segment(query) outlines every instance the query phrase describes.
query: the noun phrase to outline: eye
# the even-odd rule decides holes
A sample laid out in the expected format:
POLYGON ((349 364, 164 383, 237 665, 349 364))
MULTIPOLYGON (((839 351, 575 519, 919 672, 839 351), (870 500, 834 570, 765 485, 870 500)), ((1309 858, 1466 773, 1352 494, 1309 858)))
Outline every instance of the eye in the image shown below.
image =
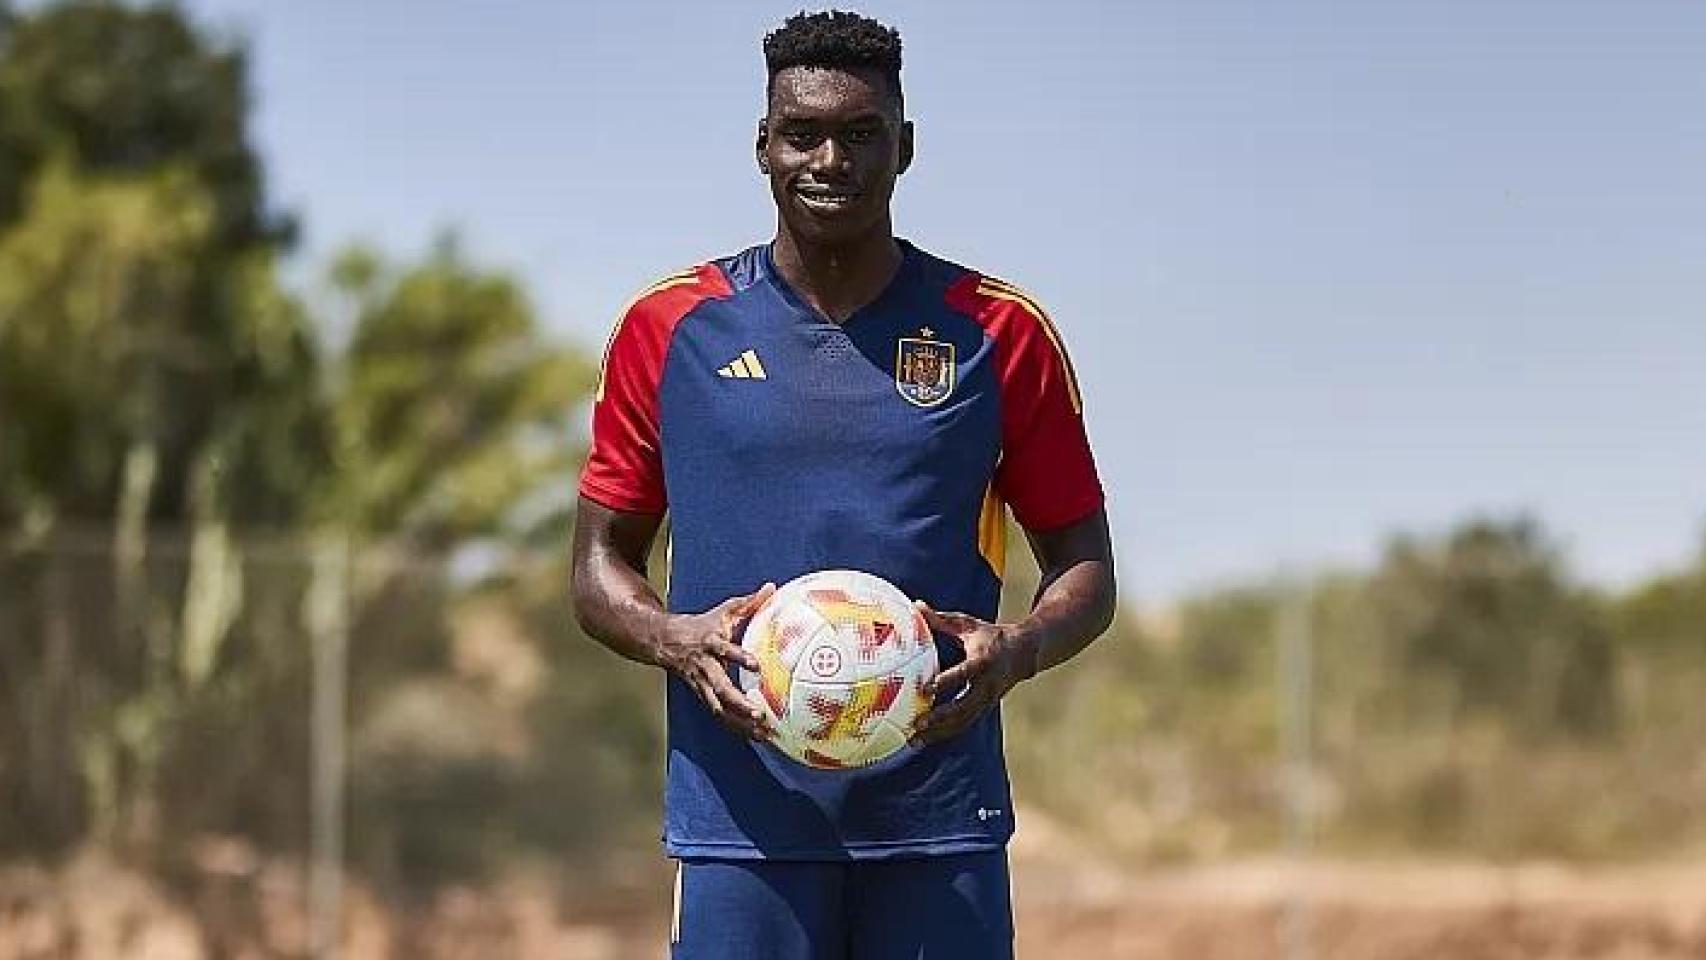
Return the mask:
POLYGON ((823 142, 824 136, 822 132, 811 128, 793 127, 783 129, 780 136, 788 146, 796 150, 809 151, 814 149, 823 142))
POLYGON ((861 127, 849 130, 845 136, 845 142, 851 145, 863 146, 874 143, 878 138, 880 131, 876 128, 861 127))

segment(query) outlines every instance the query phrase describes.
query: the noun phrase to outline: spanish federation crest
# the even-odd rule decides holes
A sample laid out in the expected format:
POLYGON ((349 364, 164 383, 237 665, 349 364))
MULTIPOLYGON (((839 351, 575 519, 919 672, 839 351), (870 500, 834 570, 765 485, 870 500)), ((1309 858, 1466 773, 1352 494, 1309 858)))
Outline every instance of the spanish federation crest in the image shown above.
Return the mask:
POLYGON ((954 344, 928 338, 931 332, 926 328, 918 338, 900 338, 898 342, 895 375, 896 388, 903 398, 919 407, 929 407, 940 403, 951 394, 955 384, 956 369, 954 344))

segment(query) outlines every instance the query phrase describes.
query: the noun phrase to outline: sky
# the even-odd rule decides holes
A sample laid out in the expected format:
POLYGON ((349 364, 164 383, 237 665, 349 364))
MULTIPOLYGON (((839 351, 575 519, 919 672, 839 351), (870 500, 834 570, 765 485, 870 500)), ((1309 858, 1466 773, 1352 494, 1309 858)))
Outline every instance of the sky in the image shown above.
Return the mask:
MULTIPOLYGON (((896 231, 929 250, 1024 286, 1048 306, 1074 355, 1113 522, 1124 597, 1140 606, 1283 570, 1372 562, 1393 532, 1437 533, 1469 515, 1529 512, 1546 522, 1582 575, 1618 586, 1691 561, 1706 540, 1706 5, 1692 0, 1557 0, 969 2, 875 0, 858 7, 902 30, 908 115, 917 123, 918 158, 895 195, 896 231)), ((769 239, 775 216, 750 148, 765 83, 758 38, 801 5, 791 2, 576 3, 565 0, 194 0, 185 5, 209 26, 251 42, 257 137, 278 204, 299 214, 306 232, 292 274, 307 279, 339 245, 361 239, 410 257, 453 226, 474 258, 522 276, 552 333, 596 351, 632 293, 677 268, 769 239)))

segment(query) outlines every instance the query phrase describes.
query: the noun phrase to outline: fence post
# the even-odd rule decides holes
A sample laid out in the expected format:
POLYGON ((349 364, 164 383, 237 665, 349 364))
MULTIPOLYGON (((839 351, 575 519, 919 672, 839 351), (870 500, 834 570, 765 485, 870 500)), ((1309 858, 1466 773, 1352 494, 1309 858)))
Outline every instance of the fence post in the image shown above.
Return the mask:
POLYGON ((344 533, 324 533, 314 540, 306 605, 306 619, 311 642, 313 673, 311 715, 311 854, 309 899, 311 954, 314 960, 334 960, 338 956, 342 920, 347 662, 350 596, 350 541, 344 533))

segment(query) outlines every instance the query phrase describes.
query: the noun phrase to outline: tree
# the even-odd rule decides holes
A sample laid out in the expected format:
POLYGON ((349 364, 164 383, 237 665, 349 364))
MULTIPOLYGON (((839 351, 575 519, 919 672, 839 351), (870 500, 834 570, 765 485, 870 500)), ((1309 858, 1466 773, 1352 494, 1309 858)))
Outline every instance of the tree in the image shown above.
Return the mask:
POLYGON ((1443 698, 1448 716, 1491 715, 1510 721, 1516 729, 1533 736, 1596 734, 1607 731, 1616 721, 1616 660, 1610 632, 1593 597, 1568 583, 1559 551, 1531 518, 1504 521, 1475 520, 1433 543, 1401 538, 1393 542, 1371 586, 1377 606, 1383 611, 1386 640, 1395 655, 1391 665, 1404 670, 1410 702, 1430 692, 1443 698))
POLYGON ((60 810, 56 822, 74 831, 80 805, 103 837, 130 830, 120 797, 148 798, 171 723, 211 678, 232 623, 240 576, 227 533, 232 518, 286 518, 301 507, 294 481, 316 461, 312 343, 304 315, 272 282, 272 257, 284 232, 262 214, 259 165, 247 141, 244 61, 240 50, 208 40, 174 7, 75 2, 4 16, 0 29, 0 356, 0 528, 27 547, 68 526, 93 525, 112 530, 107 578, 61 557, 14 571, 17 585, 40 584, 37 620, 8 651, 7 727, 25 731, 26 783, 51 785, 34 807, 60 810), (191 529, 182 596, 163 608, 148 556, 150 525, 164 522, 191 529))
POLYGON ((304 493, 295 480, 318 469, 313 353, 303 315, 272 281, 267 254, 227 262, 236 323, 214 339, 195 321, 196 286, 214 226, 213 200, 182 166, 125 177, 82 174, 57 161, 39 171, 24 217, 0 234, 0 411, 0 526, 45 541, 59 525, 97 523, 112 530, 110 581, 100 584, 83 568, 75 586, 88 630, 64 622, 69 595, 53 586, 64 565, 44 575, 55 607, 35 637, 12 651, 17 688, 0 700, 22 713, 20 729, 32 729, 31 749, 73 758, 83 771, 93 829, 104 836, 144 829, 128 815, 121 798, 145 798, 174 717, 211 677, 231 628, 242 578, 230 535, 232 520, 285 519, 299 511, 304 493), (149 522, 172 518, 191 530, 182 596, 168 617, 150 585, 149 522))
POLYGON ((513 539, 550 505, 530 502, 539 490, 557 491, 557 501, 566 501, 580 457, 571 418, 591 391, 596 371, 586 357, 542 344, 525 291, 510 277, 470 266, 453 237, 445 237, 421 264, 395 269, 370 249, 350 248, 336 260, 331 278, 353 305, 353 333, 338 374, 334 402, 340 471, 333 505, 340 519, 368 536, 383 534, 405 540, 415 549, 439 552, 475 538, 513 539), (532 515, 517 510, 530 505, 538 508, 532 515))
POLYGON ((248 137, 247 53, 239 43, 214 39, 199 29, 174 5, 161 3, 139 8, 109 0, 75 0, 0 19, 0 85, 0 139, 0 226, 20 215, 29 184, 40 167, 56 155, 68 157, 73 166, 91 173, 130 176, 147 174, 169 165, 183 166, 211 195, 214 239, 226 250, 273 244, 290 233, 290 223, 265 212, 261 166, 248 137))
POLYGON ((406 578, 393 565, 366 564, 355 595, 357 631, 409 619, 417 627, 356 648, 357 679, 376 688, 443 667, 443 619, 453 586, 433 565, 479 537, 500 543, 535 530, 566 502, 578 449, 570 422, 591 385, 592 365, 577 353, 545 344, 520 284, 472 265, 448 242, 421 263, 393 267, 376 255, 350 254, 334 271, 351 307, 349 343, 327 344, 305 305, 279 285, 275 268, 289 225, 267 212, 259 161, 247 139, 247 78, 243 48, 204 34, 178 8, 78 0, 0 17, 0 546, 0 630, 0 835, 53 849, 86 836, 149 847, 172 808, 171 830, 226 829, 268 837, 261 820, 300 801, 298 751, 308 662, 300 638, 302 570, 275 565, 257 579, 242 541, 260 531, 294 542, 328 525, 352 532, 359 544, 405 546, 416 565, 406 578), (36 552, 82 532, 107 541, 101 553, 36 552), (229 760, 277 752, 279 761, 252 768, 229 760))
MULTIPOLYGON (((184 524, 222 500, 226 513, 253 509, 259 521, 283 522, 297 506, 279 491, 301 477, 282 440, 289 438, 310 460, 314 455, 312 416, 295 403, 314 367, 312 340, 300 308, 279 293, 271 275, 273 256, 289 235, 288 223, 265 212, 260 164, 248 139, 246 57, 240 45, 207 37, 173 5, 135 7, 98 0, 79 0, 8 16, 0 38, 0 233, 27 226, 26 237, 13 241, 15 269, 57 243, 65 257, 57 289, 27 275, 16 278, 8 327, 14 340, 50 341, 56 307, 44 298, 100 290, 101 304, 81 303, 86 321, 58 354, 16 354, 10 380, 35 403, 40 385, 18 382, 74 362, 85 374, 70 407, 29 408, 37 427, 28 454, 39 483, 25 491, 35 518, 107 523, 131 537, 145 520, 184 524), (96 230, 102 219, 127 231, 122 242, 99 240, 93 251, 76 250, 77 231, 96 230), (123 378, 94 384, 121 353, 123 378), (56 433, 52 414, 75 414, 77 422, 56 433), (256 433, 244 425, 269 420, 273 429, 256 433), (84 189, 100 194, 73 212, 84 189), (140 272, 121 258, 148 262, 140 272), (108 414, 82 417, 100 405, 108 414)), ((0 524, 20 522, 0 503, 0 524)))
POLYGON ((1706 668, 1706 541, 1702 541, 1699 554, 1691 568, 1653 578, 1618 601, 1613 608, 1620 640, 1635 649, 1678 663, 1687 662, 1706 668))

